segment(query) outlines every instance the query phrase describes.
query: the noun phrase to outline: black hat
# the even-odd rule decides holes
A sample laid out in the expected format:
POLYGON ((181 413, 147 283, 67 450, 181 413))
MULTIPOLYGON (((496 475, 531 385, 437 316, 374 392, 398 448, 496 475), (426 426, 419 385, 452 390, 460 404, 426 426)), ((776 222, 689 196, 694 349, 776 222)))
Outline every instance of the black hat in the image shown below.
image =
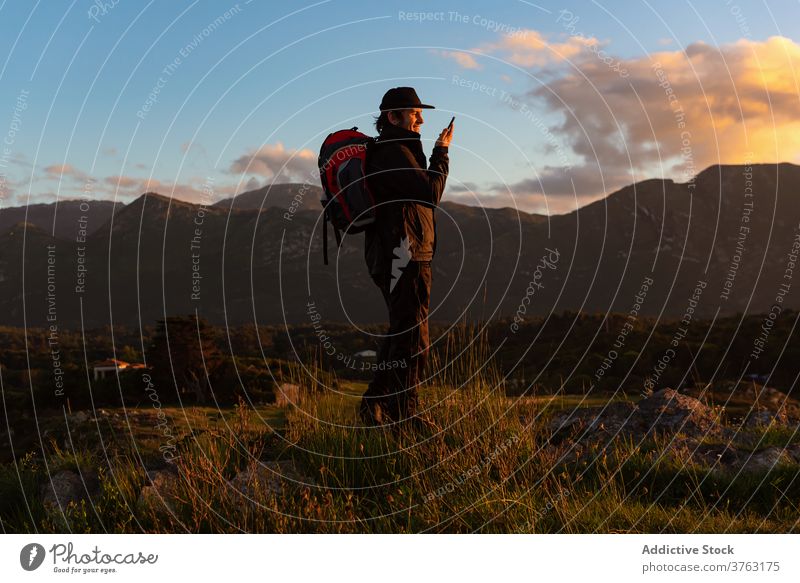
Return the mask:
POLYGON ((383 97, 380 107, 381 111, 418 108, 434 109, 434 106, 421 103, 414 88, 410 87, 396 87, 387 91, 383 97))

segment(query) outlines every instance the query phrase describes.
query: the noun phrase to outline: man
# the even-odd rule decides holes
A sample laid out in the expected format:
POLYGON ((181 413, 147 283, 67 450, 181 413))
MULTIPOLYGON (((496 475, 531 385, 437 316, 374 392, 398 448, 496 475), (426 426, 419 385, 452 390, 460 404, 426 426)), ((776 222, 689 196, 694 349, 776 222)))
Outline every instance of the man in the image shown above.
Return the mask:
POLYGON ((396 87, 386 92, 380 105, 380 115, 375 122, 379 136, 368 152, 367 163, 368 184, 376 200, 376 221, 365 233, 365 257, 372 279, 381 291, 389 312, 389 328, 378 357, 378 369, 361 401, 360 416, 365 423, 375 425, 394 423, 415 418, 417 411, 417 392, 426 362, 429 343, 428 322, 431 282, 431 263, 436 247, 435 219, 434 210, 439 205, 449 170, 448 150, 453 130, 452 124, 442 131, 433 149, 428 167, 418 131, 423 123, 422 109, 434 109, 431 105, 423 104, 412 87, 396 87))

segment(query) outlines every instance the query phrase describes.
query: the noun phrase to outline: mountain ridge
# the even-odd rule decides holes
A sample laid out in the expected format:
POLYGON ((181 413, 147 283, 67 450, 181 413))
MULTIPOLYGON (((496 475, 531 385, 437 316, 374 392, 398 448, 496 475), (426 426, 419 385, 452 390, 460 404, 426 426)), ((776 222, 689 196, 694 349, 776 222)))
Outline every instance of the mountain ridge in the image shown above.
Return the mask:
MULTIPOLYGON (((714 166, 692 183, 657 179, 626 186, 603 199, 564 215, 537 215, 510 208, 480 208, 444 200, 437 216, 438 240, 430 319, 449 321, 487 317, 520 318, 566 310, 628 312, 644 281, 653 280, 639 313, 681 318, 697 281, 704 281, 706 292, 696 309, 696 317, 769 311, 785 268, 786 254, 800 226, 800 167, 792 164, 754 165, 751 177, 756 198, 743 253, 737 248, 745 200, 745 165, 714 166), (542 273, 541 258, 549 252, 560 259, 542 273), (727 299, 719 299, 727 280, 733 291, 727 299), (541 286, 531 295, 530 282, 539 277, 541 286), (729 281, 733 263, 737 269, 733 282, 729 281)), ((288 221, 282 208, 268 204, 260 211, 265 190, 248 197, 257 208, 206 207, 147 192, 113 215, 106 225, 95 231, 80 252, 73 240, 54 239, 48 232, 32 231, 23 254, 18 225, 0 246, 0 309, 10 323, 34 325, 46 323, 42 290, 46 288, 47 243, 55 241, 60 326, 86 326, 149 323, 170 314, 198 313, 213 323, 308 324, 307 303, 313 302, 326 321, 382 322, 386 316, 382 298, 365 270, 362 235, 346 235, 339 249, 330 238, 331 266, 323 266, 319 209, 297 210, 288 221), (84 292, 74 292, 79 258, 86 272, 84 292)), ((786 297, 785 307, 800 307, 796 292, 786 297)), ((296 196, 297 185, 283 191, 296 196)))

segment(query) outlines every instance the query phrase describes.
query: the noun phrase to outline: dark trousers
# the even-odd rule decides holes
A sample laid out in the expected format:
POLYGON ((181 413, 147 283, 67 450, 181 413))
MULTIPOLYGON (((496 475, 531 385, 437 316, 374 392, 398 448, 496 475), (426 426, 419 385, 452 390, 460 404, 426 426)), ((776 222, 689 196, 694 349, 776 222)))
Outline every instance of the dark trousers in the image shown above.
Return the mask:
POLYGON ((418 389, 427 359, 429 344, 428 320, 431 284, 431 261, 420 262, 410 261, 393 286, 391 275, 373 277, 374 282, 381 290, 389 312, 389 328, 377 358, 378 369, 362 400, 362 409, 374 403, 379 404, 382 410, 395 422, 416 415, 418 399, 418 389))

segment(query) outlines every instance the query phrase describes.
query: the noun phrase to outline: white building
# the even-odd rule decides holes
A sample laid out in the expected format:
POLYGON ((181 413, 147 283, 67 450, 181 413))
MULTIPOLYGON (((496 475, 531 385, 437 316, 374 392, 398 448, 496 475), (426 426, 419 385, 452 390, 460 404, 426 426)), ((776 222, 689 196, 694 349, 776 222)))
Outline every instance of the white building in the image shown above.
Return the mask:
POLYGON ((117 373, 121 371, 146 368, 144 364, 133 363, 135 364, 115 359, 108 359, 95 363, 93 367, 93 375, 95 381, 102 379, 105 379, 108 373, 117 373))

